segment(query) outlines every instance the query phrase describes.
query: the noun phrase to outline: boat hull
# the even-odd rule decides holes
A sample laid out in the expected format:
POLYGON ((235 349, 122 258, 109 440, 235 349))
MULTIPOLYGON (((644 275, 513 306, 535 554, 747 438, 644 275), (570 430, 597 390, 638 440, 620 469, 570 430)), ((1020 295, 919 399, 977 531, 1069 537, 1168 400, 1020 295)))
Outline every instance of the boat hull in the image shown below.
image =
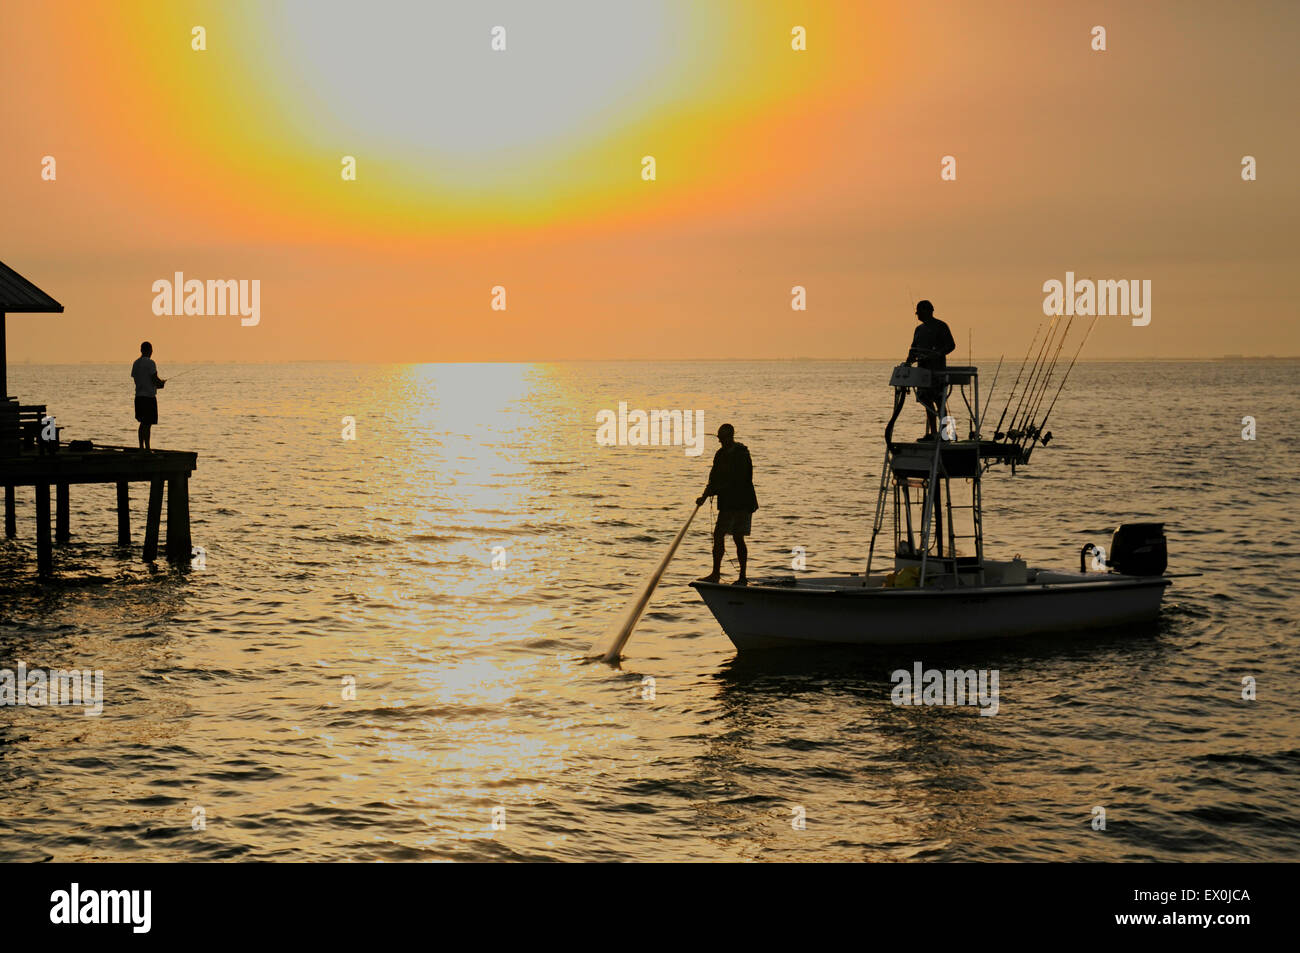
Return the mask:
POLYGON ((1059 574, 1070 581, 1009 586, 944 589, 887 589, 845 581, 842 585, 809 583, 739 586, 701 582, 692 583, 739 652, 821 645, 925 645, 1110 628, 1157 619, 1168 578, 1107 575, 1097 578, 1059 574))

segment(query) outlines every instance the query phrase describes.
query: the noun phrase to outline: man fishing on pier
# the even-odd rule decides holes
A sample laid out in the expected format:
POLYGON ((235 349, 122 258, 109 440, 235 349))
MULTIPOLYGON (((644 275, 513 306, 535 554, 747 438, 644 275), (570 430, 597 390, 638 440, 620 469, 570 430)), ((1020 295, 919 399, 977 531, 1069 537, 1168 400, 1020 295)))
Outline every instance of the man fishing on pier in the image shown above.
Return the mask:
POLYGON ((131 370, 131 375, 135 383, 135 417, 139 424, 138 430, 139 450, 150 451, 150 428, 158 422, 158 414, 156 392, 165 385, 165 380, 158 376, 156 364, 152 359, 153 348, 151 342, 145 341, 140 346, 141 356, 134 361, 131 370))
MULTIPOLYGON (((947 324, 934 316, 934 307, 928 299, 917 302, 915 314, 920 324, 916 327, 906 363, 910 365, 916 363, 920 368, 940 373, 946 370, 946 355, 955 350, 955 342, 947 324)), ((927 417, 926 430, 923 440, 935 439, 937 435, 937 425, 945 386, 940 378, 939 384, 926 388, 916 388, 915 399, 925 407, 927 417)))
POLYGON ((750 534, 752 513, 758 508, 752 477, 753 470, 751 457, 747 447, 734 439, 734 426, 725 422, 716 433, 721 445, 715 454, 707 485, 696 503, 701 506, 706 498, 716 495, 718 499, 718 513, 714 531, 712 572, 699 581, 717 583, 720 579, 721 564, 725 551, 725 536, 732 535, 740 568, 736 585, 746 585, 747 549, 744 537, 750 534))

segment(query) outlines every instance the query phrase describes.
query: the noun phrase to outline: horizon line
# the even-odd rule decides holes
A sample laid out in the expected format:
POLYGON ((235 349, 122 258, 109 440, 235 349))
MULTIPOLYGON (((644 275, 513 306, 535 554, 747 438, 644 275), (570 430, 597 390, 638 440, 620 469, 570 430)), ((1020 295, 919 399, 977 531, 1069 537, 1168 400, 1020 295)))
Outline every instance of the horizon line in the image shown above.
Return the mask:
MULTIPOLYGON (((884 357, 695 358, 666 357, 662 358, 550 358, 519 360, 495 359, 455 360, 364 360, 317 358, 269 360, 176 360, 163 363, 223 366, 257 365, 318 364, 412 366, 431 364, 558 364, 583 363, 888 363, 897 359, 884 357)), ((1300 355, 1233 355, 1217 356, 1080 358, 1077 363, 1193 363, 1216 362, 1300 362, 1300 355)), ((55 362, 11 359, 7 366, 38 366, 43 367, 117 365, 123 360, 91 360, 55 362)), ((976 360, 975 367, 982 363, 995 363, 999 358, 985 357, 976 360)), ((953 362, 952 367, 972 366, 953 362)))

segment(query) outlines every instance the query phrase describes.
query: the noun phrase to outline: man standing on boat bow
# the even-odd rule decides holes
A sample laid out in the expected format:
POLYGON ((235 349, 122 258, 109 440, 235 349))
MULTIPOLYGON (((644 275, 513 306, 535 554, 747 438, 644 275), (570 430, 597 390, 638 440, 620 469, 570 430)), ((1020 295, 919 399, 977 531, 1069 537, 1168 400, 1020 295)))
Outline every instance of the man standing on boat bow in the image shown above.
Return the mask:
MULTIPOLYGON (((916 363, 920 368, 936 372, 946 371, 946 355, 955 350, 955 343, 948 325, 934 316, 934 308, 930 300, 920 300, 916 306, 916 317, 920 323, 916 328, 906 364, 916 363)), ((925 407, 927 419, 925 436, 920 439, 935 439, 937 432, 937 420, 941 410, 944 386, 941 381, 937 386, 916 389, 915 399, 925 407)))
POLYGON ((745 538, 750 533, 752 513, 758 508, 752 477, 752 460, 747 447, 734 439, 734 427, 726 422, 718 428, 717 436, 721 444, 715 454, 707 485, 696 503, 701 506, 707 497, 716 495, 718 499, 718 512, 713 541, 713 571, 699 581, 717 583, 720 579, 721 564, 725 551, 725 537, 730 534, 734 540, 739 567, 738 585, 746 585, 747 549, 745 538))

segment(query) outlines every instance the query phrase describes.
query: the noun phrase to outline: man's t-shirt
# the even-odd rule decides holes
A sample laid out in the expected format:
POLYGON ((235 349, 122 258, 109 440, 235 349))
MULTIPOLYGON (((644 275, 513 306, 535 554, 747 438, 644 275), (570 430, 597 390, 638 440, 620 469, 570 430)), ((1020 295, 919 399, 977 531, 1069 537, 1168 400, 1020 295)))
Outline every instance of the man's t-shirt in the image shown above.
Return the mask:
POLYGON ((716 451, 709 479, 709 487, 717 494, 718 510, 752 512, 757 509, 756 495, 752 480, 752 460, 746 445, 734 442, 728 447, 721 447, 716 451))
POLYGON ((944 369, 946 365, 945 356, 955 350, 955 343, 947 324, 936 317, 921 321, 915 330, 909 358, 916 361, 919 367, 935 370, 944 369))
POLYGON ((139 397, 156 397, 156 387, 154 380, 157 374, 156 363, 150 358, 142 356, 136 359, 131 368, 131 375, 135 382, 135 394, 139 397))

